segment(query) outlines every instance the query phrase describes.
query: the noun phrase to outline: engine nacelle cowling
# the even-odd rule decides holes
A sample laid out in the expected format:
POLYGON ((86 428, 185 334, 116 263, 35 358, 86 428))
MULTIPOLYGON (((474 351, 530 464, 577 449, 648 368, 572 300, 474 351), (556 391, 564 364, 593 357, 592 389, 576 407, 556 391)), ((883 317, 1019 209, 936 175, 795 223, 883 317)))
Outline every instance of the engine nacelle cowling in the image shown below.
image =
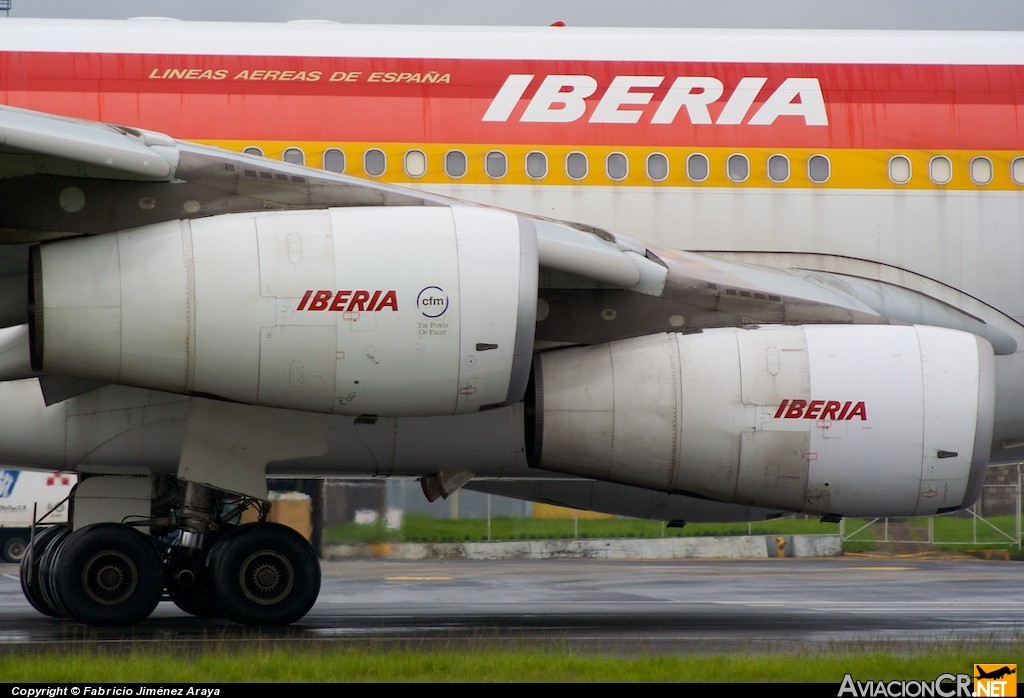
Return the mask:
POLYGON ((547 470, 721 501, 805 513, 848 516, 910 516, 942 513, 968 506, 979 496, 990 454, 994 407, 993 351, 986 340, 964 332, 930 327, 890 326, 767 326, 749 329, 716 329, 697 334, 659 334, 590 347, 550 351, 536 359, 533 393, 535 421, 528 445, 531 464, 547 470))
POLYGON ((112 234, 41 245, 32 255, 32 363, 35 370, 185 394, 208 395, 243 403, 350 415, 423 416, 465 413, 522 399, 532 363, 538 273, 536 234, 528 220, 505 212, 483 208, 438 206, 336 209, 235 214, 162 223, 112 234))

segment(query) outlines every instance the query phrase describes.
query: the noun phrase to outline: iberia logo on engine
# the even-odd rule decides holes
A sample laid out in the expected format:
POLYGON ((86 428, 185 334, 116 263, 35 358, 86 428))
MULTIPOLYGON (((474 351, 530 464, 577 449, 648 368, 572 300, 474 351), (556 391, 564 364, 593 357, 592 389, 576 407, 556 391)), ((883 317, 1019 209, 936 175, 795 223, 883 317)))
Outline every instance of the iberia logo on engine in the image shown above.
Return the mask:
POLYGON ((863 421, 867 420, 865 401, 808 400, 798 399, 783 399, 774 415, 775 419, 801 419, 847 421, 857 418, 863 421))
POLYGON ((306 290, 297 307, 297 311, 370 312, 387 310, 398 311, 397 295, 395 290, 306 290))

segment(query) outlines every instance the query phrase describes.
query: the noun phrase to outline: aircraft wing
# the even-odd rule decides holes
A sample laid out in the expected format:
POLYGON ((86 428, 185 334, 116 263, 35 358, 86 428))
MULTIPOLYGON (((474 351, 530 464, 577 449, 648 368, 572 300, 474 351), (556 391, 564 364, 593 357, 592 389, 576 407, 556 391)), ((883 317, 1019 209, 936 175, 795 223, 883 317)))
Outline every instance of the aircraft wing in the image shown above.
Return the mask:
MULTIPOLYGON (((169 221, 197 219, 232 213, 362 207, 469 206, 473 204, 423 192, 176 140, 165 134, 0 106, 0 198, 19 205, 0 208, 0 288, 8 300, 0 310, 0 325, 9 326, 23 324, 26 244, 65 238, 113 233, 169 221)), ((766 323, 928 323, 970 331, 990 339, 999 354, 1015 351, 1014 341, 985 322, 939 302, 875 282, 821 273, 738 264, 709 255, 651 248, 636 237, 609 232, 583 224, 529 216, 536 234, 541 296, 548 316, 537 326, 538 347, 604 342, 661 331, 675 332, 766 323), (593 320, 614 313, 615 323, 593 320)), ((21 345, 21 337, 5 341, 21 345)))
POLYGON ((1016 342, 990 323, 929 295, 866 275, 743 262, 721 252, 664 249, 643 242, 644 231, 618 231, 492 207, 186 142, 159 133, 0 107, 0 443, 19 462, 81 470, 95 495, 131 487, 144 505, 119 508, 116 520, 171 514, 148 500, 159 487, 176 493, 159 506, 219 492, 265 500, 267 475, 417 478, 429 500, 466 487, 482 492, 670 522, 766 519, 789 512, 823 517, 928 515, 956 511, 978 499, 991 454, 995 401, 994 355, 1016 352, 1016 342), (126 474, 151 472, 152 482, 126 474))
POLYGON ((5 195, 14 196, 24 205, 3 208, 0 232, 3 242, 33 242, 62 237, 112 232, 168 220, 184 219, 236 212, 341 206, 416 206, 425 204, 428 198, 371 182, 175 140, 163 134, 0 106, 0 176, 5 195))

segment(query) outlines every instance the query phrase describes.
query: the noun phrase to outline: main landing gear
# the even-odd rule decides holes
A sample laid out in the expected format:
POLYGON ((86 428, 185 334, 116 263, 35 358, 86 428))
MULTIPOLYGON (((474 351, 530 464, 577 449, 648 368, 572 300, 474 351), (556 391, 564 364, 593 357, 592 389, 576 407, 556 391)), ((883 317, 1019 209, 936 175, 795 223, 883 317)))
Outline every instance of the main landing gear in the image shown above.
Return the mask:
POLYGON ((132 625, 146 619, 164 597, 192 616, 226 619, 248 625, 286 625, 301 619, 311 608, 319 593, 321 575, 318 556, 308 540, 290 527, 265 521, 266 510, 261 503, 167 477, 153 481, 143 478, 154 489, 151 517, 124 517, 122 522, 100 521, 83 524, 97 499, 113 505, 114 498, 72 498, 71 523, 39 529, 22 558, 20 574, 23 595, 38 612, 54 618, 66 618, 92 626, 132 625), (257 521, 239 525, 241 511, 255 505, 260 513, 257 521), (76 519, 76 502, 85 515, 76 519))

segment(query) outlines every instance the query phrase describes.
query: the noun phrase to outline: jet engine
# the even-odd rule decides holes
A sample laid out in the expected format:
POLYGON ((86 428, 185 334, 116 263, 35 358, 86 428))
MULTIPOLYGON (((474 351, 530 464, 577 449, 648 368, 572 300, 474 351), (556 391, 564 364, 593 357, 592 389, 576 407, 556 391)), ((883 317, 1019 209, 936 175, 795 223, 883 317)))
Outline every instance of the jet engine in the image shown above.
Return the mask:
POLYGON ((716 329, 694 334, 657 334, 600 345, 547 352, 537 357, 530 398, 535 421, 527 426, 530 464, 556 472, 727 502, 829 516, 909 516, 938 514, 971 505, 980 493, 990 452, 994 406, 993 350, 986 340, 965 332, 922 326, 768 326, 746 329, 716 329))
POLYGON ((536 235, 528 219, 482 207, 373 207, 235 214, 167 222, 111 234, 45 244, 32 251, 30 305, 32 363, 34 370, 185 394, 209 396, 243 403, 358 416, 427 416, 466 413, 519 401, 525 392, 532 361, 538 272, 536 235))

